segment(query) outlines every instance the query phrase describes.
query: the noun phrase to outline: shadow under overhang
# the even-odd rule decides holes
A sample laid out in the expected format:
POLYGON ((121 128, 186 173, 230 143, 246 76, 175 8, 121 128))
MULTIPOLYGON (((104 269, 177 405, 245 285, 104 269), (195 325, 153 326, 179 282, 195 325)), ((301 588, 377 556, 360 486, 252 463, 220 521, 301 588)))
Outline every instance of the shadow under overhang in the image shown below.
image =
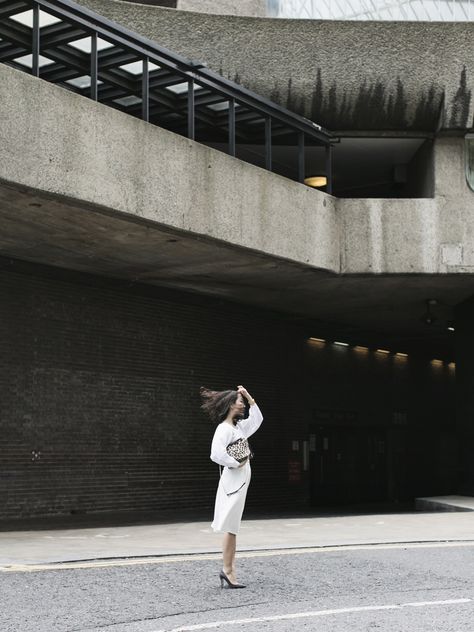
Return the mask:
POLYGON ((345 336, 351 343, 387 342, 404 349, 423 348, 448 358, 453 354, 452 336, 446 331, 446 323, 453 318, 453 307, 474 293, 474 274, 339 275, 293 261, 264 254, 204 236, 177 230, 140 218, 125 217, 113 211, 0 183, 0 256, 38 263, 68 270, 193 293, 275 311, 304 326, 312 336, 345 336), (422 318, 428 298, 437 299, 435 323, 428 327, 422 318))

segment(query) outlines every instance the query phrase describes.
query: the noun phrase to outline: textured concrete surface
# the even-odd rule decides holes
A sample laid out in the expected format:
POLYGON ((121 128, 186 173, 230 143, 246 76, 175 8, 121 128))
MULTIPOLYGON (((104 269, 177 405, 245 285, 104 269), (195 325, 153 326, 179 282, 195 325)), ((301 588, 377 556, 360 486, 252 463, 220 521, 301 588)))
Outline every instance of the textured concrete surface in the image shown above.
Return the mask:
MULTIPOLYGON (((405 542, 465 541, 474 539, 474 516, 471 512, 447 513, 422 513, 354 515, 338 515, 250 520, 244 520, 239 535, 239 550, 258 550, 405 542)), ((0 566, 20 564, 32 564, 63 561, 179 554, 193 554, 220 551, 221 536, 212 532, 209 521, 117 527, 57 530, 6 532, 0 533, 0 566)))
POLYGON ((474 225, 472 214, 474 194, 466 183, 464 161, 464 140, 460 138, 438 138, 434 146, 434 169, 435 197, 430 199, 340 199, 337 203, 337 212, 343 222, 341 272, 350 273, 411 273, 415 272, 436 273, 463 273, 472 274, 474 270, 474 225))
POLYGON ((404 130, 409 129, 435 131, 439 124, 446 129, 466 129, 473 125, 474 103, 472 96, 474 81, 472 46, 474 34, 474 23, 375 22, 291 20, 210 15, 142 5, 115 0, 81 0, 83 5, 187 57, 205 62, 210 68, 267 97, 333 130, 404 130))
POLYGON ((434 296, 450 306, 470 296, 474 269, 474 218, 471 211, 474 194, 467 186, 462 167, 463 139, 438 139, 435 149, 436 198, 426 199, 336 199, 148 124, 5 66, 1 66, 0 165, 2 228, 0 254, 75 269, 211 294, 342 323, 350 309, 351 323, 392 331, 424 327, 419 316, 424 298, 434 296), (411 274, 402 280, 399 274, 411 274))
POLYGON ((180 10, 223 15, 235 15, 257 17, 266 17, 266 0, 178 0, 177 9, 180 10))
MULTIPOLYGON (((106 107, 3 65, 1 71, 2 117, 0 179, 17 187, 26 187, 99 209, 108 209, 121 219, 141 219, 164 229, 215 239, 230 245, 332 272, 359 273, 453 273, 474 271, 474 219, 471 212, 474 196, 463 175, 463 139, 439 139, 435 145, 435 179, 436 195, 434 199, 336 199, 106 107)), ((67 225, 60 232, 67 239, 67 225)))
POLYGON ((2 110, 0 180, 114 211, 120 217, 132 216, 157 223, 163 227, 219 239, 238 246, 297 261, 303 258, 305 264, 337 271, 339 255, 338 232, 334 198, 245 163, 237 159, 68 92, 61 88, 2 65, 0 69, 2 110))

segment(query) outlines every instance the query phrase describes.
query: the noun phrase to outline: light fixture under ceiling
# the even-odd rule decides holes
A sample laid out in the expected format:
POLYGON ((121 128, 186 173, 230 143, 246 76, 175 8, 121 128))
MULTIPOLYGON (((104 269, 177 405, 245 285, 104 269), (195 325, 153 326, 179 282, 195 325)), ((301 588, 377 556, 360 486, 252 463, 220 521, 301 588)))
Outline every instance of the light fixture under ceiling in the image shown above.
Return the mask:
POLYGON ((311 187, 316 188, 322 187, 327 185, 327 177, 325 176, 312 176, 304 179, 304 184, 311 187))

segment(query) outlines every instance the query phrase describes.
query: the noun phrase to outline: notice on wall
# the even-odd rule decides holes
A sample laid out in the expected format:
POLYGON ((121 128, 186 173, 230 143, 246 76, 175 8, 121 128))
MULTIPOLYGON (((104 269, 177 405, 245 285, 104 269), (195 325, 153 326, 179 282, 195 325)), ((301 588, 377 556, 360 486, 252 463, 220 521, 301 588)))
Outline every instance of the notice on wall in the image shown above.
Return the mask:
POLYGON ((289 482, 301 482, 301 472, 302 474, 301 462, 297 460, 289 460, 288 465, 288 478, 289 482))

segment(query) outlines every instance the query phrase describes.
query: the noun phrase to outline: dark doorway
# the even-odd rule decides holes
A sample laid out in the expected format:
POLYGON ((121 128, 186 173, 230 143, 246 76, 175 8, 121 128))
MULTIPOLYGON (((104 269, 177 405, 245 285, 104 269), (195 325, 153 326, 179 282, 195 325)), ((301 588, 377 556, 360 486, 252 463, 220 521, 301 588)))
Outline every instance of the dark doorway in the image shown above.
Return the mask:
POLYGON ((310 479, 311 501, 312 505, 328 505, 335 504, 383 501, 387 499, 387 452, 386 429, 368 426, 357 427, 335 426, 318 426, 310 433, 310 479))

